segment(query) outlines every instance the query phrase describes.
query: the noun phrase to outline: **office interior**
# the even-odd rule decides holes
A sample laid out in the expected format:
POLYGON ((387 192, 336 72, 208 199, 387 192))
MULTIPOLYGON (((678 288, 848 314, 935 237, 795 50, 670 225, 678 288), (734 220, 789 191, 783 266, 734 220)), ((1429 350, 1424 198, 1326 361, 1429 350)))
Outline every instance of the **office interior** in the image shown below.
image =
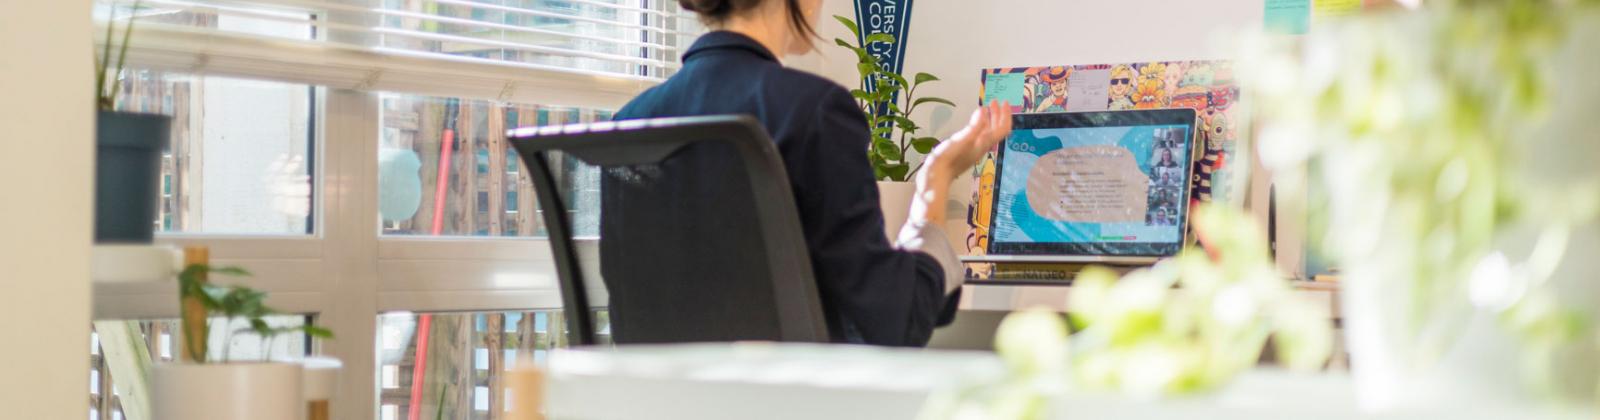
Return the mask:
MULTIPOLYGON (((1600 2, 1585 0, 747 0, 16 0, 0 14, 0 171, 8 181, 0 240, 0 398, 5 418, 32 419, 851 419, 1327 418, 1592 419, 1600 415, 1600 156, 1600 2), (798 153, 767 106, 722 115, 650 113, 626 105, 693 68, 693 52, 780 62, 787 77, 848 96, 847 118, 784 122, 806 134, 846 120, 861 154, 787 167, 798 153), (778 17, 809 16, 811 48, 775 52, 737 19, 708 18, 695 4, 742 4, 778 17), (908 262, 891 276, 839 274, 828 257, 872 265, 891 254, 908 262), (872 235, 826 237, 816 225, 852 209, 872 235), (692 177, 682 162, 722 141, 713 169, 723 178, 692 177), (926 298, 871 292, 910 279, 915 259, 926 298), (966 162, 956 148, 994 141, 966 162), (721 193, 663 197, 664 188, 721 193), (675 210, 718 207, 715 218, 675 210), (711 258, 695 249, 733 250, 711 258)), ((751 94, 781 109, 806 109, 819 92, 767 84, 793 98, 715 89, 745 77, 720 77, 660 103, 743 101, 751 94)))

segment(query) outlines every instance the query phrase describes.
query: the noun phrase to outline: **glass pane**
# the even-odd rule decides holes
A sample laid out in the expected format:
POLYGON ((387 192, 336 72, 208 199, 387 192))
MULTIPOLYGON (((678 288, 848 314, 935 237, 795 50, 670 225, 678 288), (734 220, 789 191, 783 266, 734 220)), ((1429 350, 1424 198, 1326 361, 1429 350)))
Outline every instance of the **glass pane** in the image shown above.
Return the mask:
MULTIPOLYGON (((137 395, 129 392, 128 376, 141 376, 151 363, 172 362, 180 352, 177 345, 182 342, 181 327, 176 319, 134 321, 95 321, 91 327, 89 404, 93 419, 123 419, 122 403, 125 395, 137 395)), ((256 335, 234 332, 249 325, 241 319, 227 325, 225 320, 213 319, 209 339, 209 357, 215 360, 250 361, 263 360, 300 360, 311 353, 311 338, 301 334, 287 334, 271 340, 263 340, 256 335)), ((312 317, 303 315, 284 315, 265 318, 269 325, 276 327, 304 326, 312 317)))
MULTIPOLYGON (((377 381, 380 389, 378 415, 379 419, 400 419, 417 418, 416 414, 426 414, 427 419, 443 412, 443 418, 458 419, 502 418, 506 408, 505 392, 500 374, 522 357, 530 357, 537 363, 544 364, 550 349, 566 347, 564 318, 559 310, 473 313, 393 313, 380 315, 376 349, 379 365, 377 381)), ((596 317, 602 342, 609 342, 608 314, 601 310, 596 317)))
POLYGON ((317 88, 305 85, 193 75, 147 70, 129 70, 122 73, 117 111, 171 115, 171 141, 163 156, 158 220, 153 221, 156 232, 246 234, 302 235, 312 233, 315 119, 317 88))
MULTIPOLYGON (((531 182, 520 160, 504 136, 508 128, 579 123, 610 119, 610 112, 570 108, 501 103, 489 101, 387 94, 382 97, 381 139, 379 145, 379 210, 384 235, 510 236, 532 237, 546 234, 531 182)), ((599 170, 563 156, 551 164, 576 236, 591 237, 598 236, 599 192, 599 170)))

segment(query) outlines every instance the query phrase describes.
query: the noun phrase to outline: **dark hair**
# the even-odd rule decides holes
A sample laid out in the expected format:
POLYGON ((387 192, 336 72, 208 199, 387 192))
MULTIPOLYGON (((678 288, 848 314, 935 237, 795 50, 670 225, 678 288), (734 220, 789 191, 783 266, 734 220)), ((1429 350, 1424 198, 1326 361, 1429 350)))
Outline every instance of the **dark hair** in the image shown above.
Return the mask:
POLYGON ((808 45, 814 46, 814 40, 820 37, 805 17, 798 0, 679 0, 680 6, 685 10, 697 13, 703 21, 714 24, 719 23, 738 13, 753 9, 763 4, 767 1, 784 1, 791 27, 794 33, 802 37, 808 45))

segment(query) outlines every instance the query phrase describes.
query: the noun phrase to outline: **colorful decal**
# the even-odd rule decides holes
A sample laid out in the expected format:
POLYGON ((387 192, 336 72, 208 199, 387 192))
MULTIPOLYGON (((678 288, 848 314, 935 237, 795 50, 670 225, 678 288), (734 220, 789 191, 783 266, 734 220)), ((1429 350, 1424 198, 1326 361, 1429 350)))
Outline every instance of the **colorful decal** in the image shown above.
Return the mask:
MULTIPOLYGON (((1179 108, 1194 108, 1198 113, 1196 148, 1202 151, 1195 165, 1196 174, 1190 187, 1192 200, 1198 202, 1227 199, 1213 196, 1224 191, 1220 186, 1229 174, 1225 165, 1237 139, 1240 116, 1234 115, 1239 93, 1230 61, 1174 61, 1113 64, 1005 68, 984 70, 979 98, 996 99, 1021 98, 1020 104, 1011 100, 1015 112, 1049 112, 1179 108)), ((977 181, 969 213, 968 253, 975 254, 985 253, 989 237, 989 220, 995 175, 992 154, 973 171, 977 181)), ((986 270, 968 274, 986 278, 990 273, 986 270)))

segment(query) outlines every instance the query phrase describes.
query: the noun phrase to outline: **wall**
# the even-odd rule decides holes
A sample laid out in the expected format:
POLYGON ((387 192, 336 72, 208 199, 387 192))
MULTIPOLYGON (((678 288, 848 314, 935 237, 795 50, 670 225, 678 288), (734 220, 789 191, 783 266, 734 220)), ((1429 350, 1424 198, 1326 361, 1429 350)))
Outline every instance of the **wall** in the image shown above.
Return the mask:
MULTIPOLYGON (((1260 28, 1264 3, 1254 0, 916 0, 914 6, 904 73, 929 72, 944 80, 925 87, 927 94, 952 100, 961 106, 952 110, 944 106, 912 117, 941 138, 959 130, 977 104, 980 69, 998 67, 1226 58, 1227 33, 1260 28)), ((820 53, 788 60, 790 66, 822 74, 849 87, 856 85, 855 57, 832 43, 834 38, 849 38, 848 31, 830 17, 836 14, 854 18, 853 0, 825 0, 818 28, 826 42, 819 45, 820 53)), ((951 211, 950 229, 964 236, 965 203, 970 200, 970 185, 964 181, 951 193, 961 211, 951 211)))
POLYGON ((0 111, 0 178, 6 181, 0 207, 0 331, 5 337, 0 349, 0 416, 9 419, 81 419, 87 416, 90 291, 88 265, 91 239, 93 67, 89 1, 8 3, 0 17, 0 111))

